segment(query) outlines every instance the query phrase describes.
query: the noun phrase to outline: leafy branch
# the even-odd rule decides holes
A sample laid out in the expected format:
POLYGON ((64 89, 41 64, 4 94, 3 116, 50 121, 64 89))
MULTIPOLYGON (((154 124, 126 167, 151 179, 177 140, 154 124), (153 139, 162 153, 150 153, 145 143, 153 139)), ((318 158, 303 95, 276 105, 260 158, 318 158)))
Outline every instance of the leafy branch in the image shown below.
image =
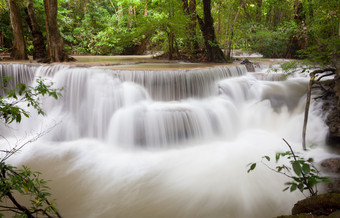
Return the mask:
MULTIPOLYGON (((295 153, 292 148, 287 141, 283 139, 289 148, 289 151, 276 153, 275 160, 277 164, 280 159, 284 157, 289 160, 290 166, 284 164, 278 165, 274 168, 268 165, 267 162, 271 162, 271 158, 268 156, 263 156, 261 160, 261 164, 263 164, 269 169, 275 172, 283 175, 291 179, 291 181, 285 183, 286 188, 283 189, 283 191, 289 190, 292 192, 298 189, 302 194, 306 190, 308 190, 311 196, 317 195, 318 190, 317 189, 317 184, 322 183, 330 183, 329 178, 325 177, 321 177, 319 172, 313 164, 314 160, 312 158, 308 158, 307 160, 300 156, 295 153)), ((248 173, 252 171, 257 167, 257 163, 251 163, 247 165, 249 166, 248 173)))
MULTIPOLYGON (((6 123, 9 124, 15 121, 20 124, 23 115, 28 118, 29 116, 29 112, 21 107, 20 108, 19 103, 23 102, 27 104, 27 107, 32 107, 37 110, 38 114, 45 115, 43 110, 40 105, 40 96, 49 96, 57 99, 62 96, 61 94, 62 88, 58 88, 56 89, 52 88, 53 82, 47 84, 44 79, 38 78, 36 81, 37 85, 34 87, 28 86, 22 83, 18 84, 15 89, 9 89, 5 86, 1 86, 6 95, 0 95, 0 119, 6 123)), ((4 80, 3 84, 7 84, 8 78, 4 80)))
MULTIPOLYGON (((51 128, 39 134, 20 145, 18 145, 9 150, 0 149, 0 151, 3 155, 0 159, 0 203, 7 203, 4 205, 0 205, 0 217, 4 216, 1 212, 11 212, 15 214, 15 217, 37 217, 42 215, 45 217, 61 217, 56 208, 55 198, 51 201, 47 199, 52 195, 48 192, 49 188, 46 180, 40 178, 40 172, 32 172, 27 166, 22 166, 22 169, 19 169, 6 163, 9 158, 29 143, 35 141, 48 132, 51 128), (23 196, 28 196, 30 204, 30 207, 25 206, 17 200, 16 195, 17 193, 23 196)), ((53 84, 52 82, 46 84, 45 80, 40 78, 36 80, 37 85, 33 87, 22 84, 18 84, 13 90, 5 86, 11 79, 7 77, 3 77, 1 87, 4 93, 0 95, 0 120, 6 124, 14 122, 20 123, 22 119, 22 115, 28 118, 30 113, 21 107, 23 104, 27 104, 27 107, 32 107, 37 110, 39 115, 46 115, 40 105, 40 98, 43 96, 50 96, 57 99, 61 96, 61 88, 56 89, 52 88, 53 84)))
POLYGON ((12 202, 15 207, 1 206, 2 210, 6 209, 16 213, 17 214, 24 214, 28 217, 34 217, 34 214, 38 214, 40 213, 48 217, 52 217, 50 213, 54 213, 57 217, 61 217, 56 208, 55 207, 56 203, 54 198, 51 202, 46 198, 51 195, 48 191, 47 181, 39 178, 41 172, 33 172, 25 166, 20 170, 15 167, 6 164, 2 162, 0 165, 0 202, 3 202, 2 198, 6 197, 12 202), (30 196, 31 207, 28 208, 19 203, 13 195, 13 191, 17 191, 22 195, 26 195, 30 196))

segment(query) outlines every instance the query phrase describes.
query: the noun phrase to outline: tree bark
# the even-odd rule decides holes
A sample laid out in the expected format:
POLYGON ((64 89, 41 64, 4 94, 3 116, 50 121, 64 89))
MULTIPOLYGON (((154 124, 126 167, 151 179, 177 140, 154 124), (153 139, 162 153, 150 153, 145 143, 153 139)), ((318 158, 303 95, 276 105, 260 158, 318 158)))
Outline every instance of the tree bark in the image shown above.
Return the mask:
POLYGON ((11 54, 11 57, 16 60, 23 60, 28 59, 25 42, 22 21, 20 11, 20 9, 17 4, 17 0, 9 0, 10 17, 11 23, 13 30, 14 39, 13 40, 13 46, 11 54))
POLYGON ((44 0, 45 11, 46 17, 46 30, 48 49, 49 57, 52 62, 60 62, 69 61, 69 59, 68 55, 66 55, 64 48, 64 43, 59 30, 57 22, 57 16, 58 4, 57 0, 44 0))
POLYGON ((257 4, 256 11, 256 20, 257 22, 261 22, 262 14, 262 4, 263 4, 262 0, 257 0, 256 3, 257 4))
POLYGON ((197 39, 196 30, 197 23, 196 16, 197 18, 196 7, 196 0, 189 0, 189 10, 191 22, 190 25, 190 31, 189 33, 192 38, 192 48, 195 52, 200 49, 199 48, 199 47, 197 39))
POLYGON ((188 4, 188 0, 182 0, 182 4, 183 10, 188 18, 189 16, 190 21, 187 27, 188 37, 186 41, 186 46, 189 50, 190 48, 191 53, 194 54, 199 50, 199 46, 197 41, 196 28, 197 23, 196 25, 197 20, 196 19, 197 15, 196 10, 196 0, 189 0, 189 2, 188 4))
POLYGON ((251 19, 248 9, 247 10, 246 0, 241 0, 241 2, 244 12, 248 21, 249 20, 251 19))
POLYGON ((145 2, 144 16, 147 17, 148 15, 148 5, 147 0, 145 2))
POLYGON ((4 37, 2 32, 0 32, 0 48, 3 49, 4 47, 4 37))
MULTIPOLYGON (((229 36, 228 39, 227 56, 226 59, 227 61, 232 62, 231 52, 232 50, 232 44, 234 33, 234 27, 240 11, 241 7, 239 7, 237 12, 232 22, 230 18, 231 25, 230 29, 228 28, 229 29, 228 36, 229 36)), ((241 4, 243 5, 243 1, 241 4)))
POLYGON ((33 59, 36 60, 46 59, 49 57, 48 56, 44 40, 44 38, 40 29, 40 27, 36 19, 34 12, 33 4, 33 0, 28 0, 27 5, 25 11, 27 15, 26 17, 26 21, 31 31, 32 36, 33 40, 33 47, 34 45, 33 52, 33 59))
MULTIPOLYGON (((174 45, 174 34, 171 24, 169 27, 168 37, 169 51, 168 49, 169 55, 169 60, 171 60, 173 59, 174 45)), ((174 16, 173 0, 169 0, 169 19, 171 22, 172 24, 174 16)))
POLYGON ((132 21, 133 17, 132 19, 133 12, 133 8, 132 5, 130 5, 128 11, 128 16, 129 14, 128 21, 128 28, 131 29, 132 27, 132 21))
POLYGON ((296 0, 294 4, 294 12, 293 19, 298 26, 300 26, 300 30, 297 34, 293 35, 290 37, 290 41, 288 49, 286 56, 286 58, 295 58, 299 57, 297 51, 306 48, 308 44, 307 29, 305 23, 305 17, 303 14, 303 6, 300 0, 296 0))
POLYGON ((203 19, 201 19, 198 15, 197 17, 203 37, 206 51, 207 61, 210 62, 226 62, 226 60, 224 54, 220 48, 217 41, 213 24, 213 19, 211 13, 211 0, 203 0, 204 21, 203 19))

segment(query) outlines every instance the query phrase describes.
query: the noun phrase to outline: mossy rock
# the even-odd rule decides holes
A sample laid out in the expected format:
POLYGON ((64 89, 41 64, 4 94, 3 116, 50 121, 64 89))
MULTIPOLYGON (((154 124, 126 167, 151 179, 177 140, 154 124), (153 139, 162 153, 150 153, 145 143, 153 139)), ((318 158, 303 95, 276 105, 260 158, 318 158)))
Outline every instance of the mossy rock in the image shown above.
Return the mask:
POLYGON ((301 214, 293 215, 284 215, 276 217, 278 218, 313 218, 318 217, 310 214, 304 213, 301 214))
POLYGON ((328 194, 323 194, 311 197, 300 201, 295 204, 292 210, 292 215, 302 214, 305 213, 310 215, 321 216, 327 216, 339 210, 340 210, 340 194, 338 193, 326 193, 328 194))
POLYGON ((277 217, 278 218, 339 218, 340 216, 340 210, 338 211, 336 211, 327 216, 324 215, 318 216, 307 213, 305 213, 294 215, 285 215, 277 217))

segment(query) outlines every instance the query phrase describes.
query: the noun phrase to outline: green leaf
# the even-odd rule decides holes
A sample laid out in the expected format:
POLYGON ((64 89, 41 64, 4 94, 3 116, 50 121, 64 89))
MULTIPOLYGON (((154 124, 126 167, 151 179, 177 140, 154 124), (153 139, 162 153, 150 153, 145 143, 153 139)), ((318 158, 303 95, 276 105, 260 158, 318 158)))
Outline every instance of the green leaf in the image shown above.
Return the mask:
POLYGON ((270 161, 270 157, 268 156, 263 156, 262 158, 268 159, 266 160, 269 161, 270 161))
POLYGON ((292 183, 290 188, 290 192, 292 192, 296 190, 297 188, 297 184, 293 183, 292 183))
POLYGON ((301 173, 302 171, 300 163, 298 161, 294 161, 293 163, 292 161, 292 165, 293 169, 297 176, 301 176, 301 173))
POLYGON ((256 165, 256 163, 252 163, 250 167, 247 172, 249 173, 251 171, 255 169, 256 165))
POLYGON ((309 158, 307 161, 307 162, 312 163, 314 161, 313 158, 309 158))
POLYGON ((310 177, 306 179, 308 180, 308 186, 312 187, 316 185, 318 182, 316 178, 314 177, 310 177))
POLYGON ((284 189, 281 191, 285 191, 289 189, 289 186, 284 189))
POLYGON ((280 158, 281 153, 276 153, 276 157, 274 158, 276 158, 276 162, 278 162, 280 158))
POLYGON ((303 164, 302 167, 302 172, 306 175, 310 173, 310 168, 309 164, 303 164))

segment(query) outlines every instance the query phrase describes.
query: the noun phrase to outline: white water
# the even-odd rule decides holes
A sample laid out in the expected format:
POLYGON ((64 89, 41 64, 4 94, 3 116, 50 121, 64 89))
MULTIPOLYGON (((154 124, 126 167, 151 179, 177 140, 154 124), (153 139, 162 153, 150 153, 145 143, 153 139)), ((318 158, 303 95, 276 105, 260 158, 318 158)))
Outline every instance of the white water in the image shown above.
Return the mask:
MULTIPOLYGON (((29 67, 32 75, 45 77, 54 81, 57 86, 65 88, 62 100, 44 99, 43 106, 48 115, 45 117, 37 116, 33 110, 30 118, 9 130, 2 127, 2 131, 11 143, 23 138, 19 144, 40 132, 57 124, 52 130, 37 141, 26 146, 21 153, 9 160, 16 164, 25 164, 43 173, 44 178, 50 179, 51 192, 57 200, 60 212, 65 217, 171 217, 272 217, 283 214, 289 214, 294 203, 304 197, 299 193, 282 192, 286 178, 276 174, 260 165, 254 172, 247 174, 247 163, 259 161, 263 155, 274 156, 275 152, 288 150, 281 138, 287 139, 296 151, 301 151, 301 134, 306 87, 308 80, 304 78, 290 78, 283 82, 258 80, 255 75, 246 73, 244 67, 222 67, 206 69, 170 71, 123 71, 94 68, 73 68, 64 66, 44 67, 29 67)), ((306 154, 319 160, 330 156, 324 146, 327 129, 322 119, 318 105, 314 104, 311 108, 308 127, 307 144, 319 144, 306 154)), ((15 65, 0 67, 1 72, 22 68, 27 70, 27 66, 15 65)), ((28 83, 33 78, 21 79, 28 83)))

